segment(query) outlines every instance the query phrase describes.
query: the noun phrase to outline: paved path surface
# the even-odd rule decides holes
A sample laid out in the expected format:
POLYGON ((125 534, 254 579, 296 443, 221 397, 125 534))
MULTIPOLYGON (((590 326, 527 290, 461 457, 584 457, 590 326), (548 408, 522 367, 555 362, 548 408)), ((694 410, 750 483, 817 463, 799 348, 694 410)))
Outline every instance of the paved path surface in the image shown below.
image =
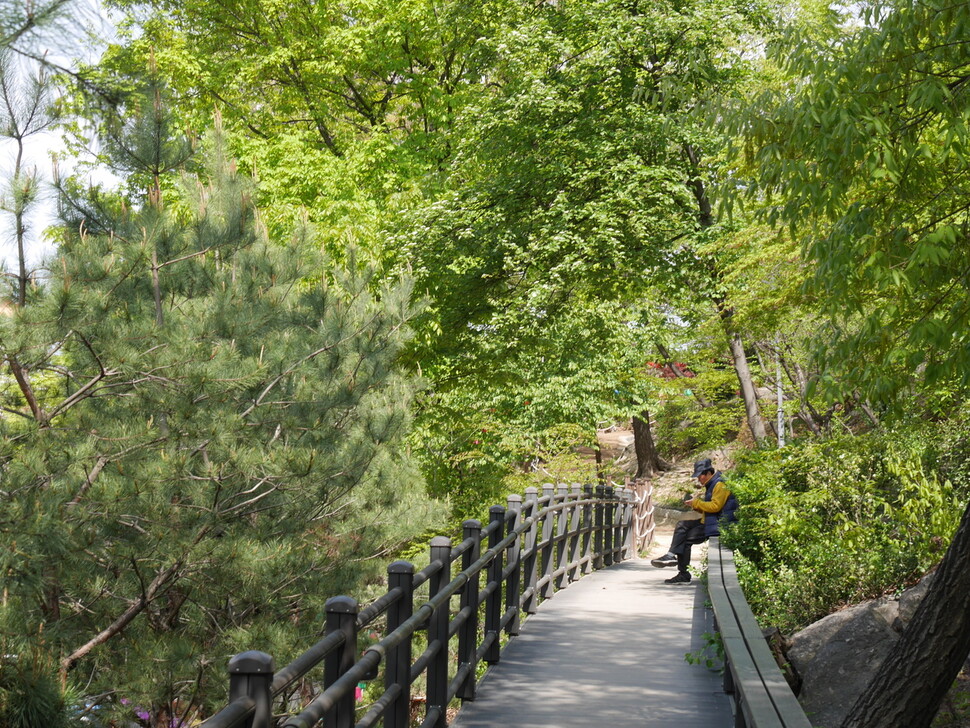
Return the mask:
POLYGON ((524 623, 521 634, 507 646, 500 663, 490 669, 480 684, 476 701, 465 704, 452 726, 459 728, 486 728, 510 726, 521 728, 731 728, 734 724, 729 698, 722 691, 720 674, 701 665, 687 664, 683 655, 704 648, 703 633, 712 631, 711 611, 704 607, 706 591, 696 578, 688 585, 663 584, 677 569, 656 569, 646 560, 626 561, 582 578, 547 601, 524 623))

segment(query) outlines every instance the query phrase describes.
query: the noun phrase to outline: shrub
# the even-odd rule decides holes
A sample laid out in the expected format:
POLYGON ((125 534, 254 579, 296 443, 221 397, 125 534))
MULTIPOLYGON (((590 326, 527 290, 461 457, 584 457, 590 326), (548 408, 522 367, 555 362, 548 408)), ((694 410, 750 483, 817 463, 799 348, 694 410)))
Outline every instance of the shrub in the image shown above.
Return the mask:
POLYGON ((783 450, 749 452, 740 458, 731 484, 741 503, 740 521, 725 532, 725 541, 738 550, 739 576, 758 620, 792 632, 843 605, 897 590, 938 562, 958 523, 962 510, 957 490, 937 466, 943 446, 926 430, 905 429, 796 444, 783 450))
POLYGON ((53 661, 38 651, 27 648, 16 652, 5 652, 0 660, 0 726, 7 728, 72 728, 81 724, 74 718, 68 701, 61 689, 53 661))

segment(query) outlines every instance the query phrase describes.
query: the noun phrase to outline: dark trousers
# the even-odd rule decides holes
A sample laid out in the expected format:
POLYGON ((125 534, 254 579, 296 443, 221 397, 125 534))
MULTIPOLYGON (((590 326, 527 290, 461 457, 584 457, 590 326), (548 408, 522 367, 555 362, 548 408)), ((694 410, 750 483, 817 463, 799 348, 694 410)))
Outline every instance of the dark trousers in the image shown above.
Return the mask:
POLYGON ((691 545, 701 543, 707 540, 705 529, 701 519, 683 520, 678 522, 675 528, 670 548, 670 552, 676 555, 678 559, 678 571, 686 573, 690 561, 691 545))

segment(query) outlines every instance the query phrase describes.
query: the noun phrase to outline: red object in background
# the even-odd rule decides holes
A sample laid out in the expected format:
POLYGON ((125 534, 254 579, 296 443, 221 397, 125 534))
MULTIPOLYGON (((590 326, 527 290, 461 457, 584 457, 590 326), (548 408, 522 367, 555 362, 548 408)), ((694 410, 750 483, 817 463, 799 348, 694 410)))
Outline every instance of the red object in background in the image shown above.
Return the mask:
POLYGON ((692 378, 696 376, 686 365, 680 362, 675 362, 666 365, 651 361, 647 361, 647 367, 656 370, 659 375, 666 379, 672 379, 680 377, 688 378, 692 378))

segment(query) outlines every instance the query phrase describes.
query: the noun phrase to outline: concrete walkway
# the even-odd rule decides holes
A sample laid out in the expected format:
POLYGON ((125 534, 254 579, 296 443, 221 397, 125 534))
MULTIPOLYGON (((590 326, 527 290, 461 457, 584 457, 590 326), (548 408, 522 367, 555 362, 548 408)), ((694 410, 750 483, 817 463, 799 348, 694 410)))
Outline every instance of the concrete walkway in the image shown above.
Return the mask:
POLYGON ((499 664, 491 668, 480 683, 477 700, 465 704, 452 726, 471 728, 514 726, 521 728, 686 728, 731 728, 734 724, 729 698, 722 691, 720 674, 701 665, 687 664, 684 654, 704 649, 703 633, 713 631, 710 609, 705 608, 706 591, 697 578, 688 585, 666 585, 663 580, 676 574, 676 569, 656 569, 645 560, 626 561, 582 578, 540 605, 539 611, 524 623, 521 634, 508 645, 499 664))

